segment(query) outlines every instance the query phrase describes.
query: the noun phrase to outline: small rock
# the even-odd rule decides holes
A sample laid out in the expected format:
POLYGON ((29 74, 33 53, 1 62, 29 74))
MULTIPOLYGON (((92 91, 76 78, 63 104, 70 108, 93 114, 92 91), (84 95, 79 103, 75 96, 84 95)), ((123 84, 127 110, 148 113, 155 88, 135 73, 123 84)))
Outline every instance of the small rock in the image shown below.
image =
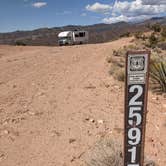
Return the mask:
POLYGON ((3 131, 5 135, 8 135, 9 133, 9 131, 7 130, 5 130, 3 131))
POLYGON ((114 87, 115 89, 119 89, 120 87, 116 85, 114 87))
POLYGON ((83 88, 88 89, 96 89, 96 86, 94 86, 90 84, 91 85, 89 85, 83 88))
POLYGON ((93 123, 96 121, 93 119, 88 120, 93 123))
POLYGON ((89 121, 89 117, 88 117, 84 119, 87 121, 89 121))
POLYGON ((51 136, 54 137, 55 135, 59 137, 61 136, 61 133, 55 130, 54 129, 51 133, 51 136))
POLYGON ((73 162, 77 159, 76 158, 74 155, 70 161, 73 162))
POLYGON ((70 138, 69 141, 70 144, 76 141, 76 139, 70 138))
POLYGON ((29 111, 28 114, 34 116, 36 114, 33 112, 29 111))
POLYGON ((103 124, 105 122, 102 120, 97 120, 98 125, 99 124, 103 124))
POLYGON ((0 154, 0 162, 5 156, 5 154, 0 154))
POLYGON ((152 100, 159 100, 159 97, 155 96, 157 97, 153 97, 152 100))
POLYGON ((44 96, 46 94, 44 92, 40 92, 39 91, 38 96, 44 96))
POLYGON ((154 142, 154 139, 153 138, 149 138, 149 142, 154 142))
POLYGON ((108 88, 111 86, 109 84, 105 84, 105 87, 108 88))
POLYGON ((13 84, 13 88, 16 88, 18 86, 14 85, 13 84))
POLYGON ((87 132, 88 136, 91 136, 93 134, 88 130, 87 132))

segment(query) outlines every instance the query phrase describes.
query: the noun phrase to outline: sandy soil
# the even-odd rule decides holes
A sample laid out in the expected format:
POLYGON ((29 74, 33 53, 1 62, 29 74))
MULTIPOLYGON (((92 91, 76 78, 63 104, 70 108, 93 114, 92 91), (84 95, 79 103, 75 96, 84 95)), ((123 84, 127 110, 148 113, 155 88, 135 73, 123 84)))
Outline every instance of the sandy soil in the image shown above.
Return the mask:
MULTIPOLYGON (((114 42, 103 44, 62 47, 26 47, 0 46, 0 166, 84 166, 82 159, 82 154, 107 132, 113 137, 123 141, 124 91, 124 84, 116 81, 108 74, 109 66, 106 61, 106 57, 110 54, 112 50, 128 44, 131 39, 122 39, 114 42)), ((154 160, 161 166, 165 166, 166 162, 166 102, 163 96, 157 96, 149 92, 146 143, 146 154, 147 158, 154 160)))

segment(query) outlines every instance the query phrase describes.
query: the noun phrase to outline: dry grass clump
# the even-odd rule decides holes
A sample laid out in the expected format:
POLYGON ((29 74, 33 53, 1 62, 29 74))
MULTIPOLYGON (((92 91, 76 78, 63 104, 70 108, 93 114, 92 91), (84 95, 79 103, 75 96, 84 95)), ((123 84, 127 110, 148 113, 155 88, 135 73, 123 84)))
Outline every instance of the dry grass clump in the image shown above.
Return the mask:
POLYGON ((106 58, 107 63, 111 64, 110 65, 110 67, 109 74, 113 76, 116 80, 120 81, 124 81, 125 79, 125 60, 126 52, 129 50, 139 49, 134 45, 130 45, 128 46, 124 46, 124 47, 117 50, 113 50, 112 54, 106 58))
POLYGON ((118 80, 119 81, 125 81, 125 72, 124 68, 122 68, 118 69, 118 70, 114 72, 114 78, 118 80))
MULTIPOLYGON (((99 141, 91 148, 84 154, 82 159, 84 160, 86 166, 123 166, 123 152, 122 154, 123 149, 122 144, 116 140, 116 141, 111 138, 107 136, 106 136, 99 141)), ((157 166, 155 162, 151 160, 147 159, 145 159, 144 166, 157 166)))
POLYGON ((104 138, 98 142, 85 154, 84 159, 85 162, 87 166, 123 166, 123 159, 122 152, 122 148, 118 142, 111 140, 113 139, 108 138, 104 138))
POLYGON ((159 47, 163 50, 166 50, 166 26, 162 26, 158 24, 155 24, 150 27, 151 33, 147 35, 143 34, 145 33, 138 32, 134 35, 135 37, 135 42, 140 43, 148 48, 154 49, 154 48, 159 47))
POLYGON ((152 28, 154 28, 154 32, 149 34, 143 39, 142 40, 142 36, 146 36, 142 33, 137 33, 135 37, 136 39, 132 42, 134 42, 132 45, 126 46, 117 50, 113 50, 112 54, 108 58, 107 56, 107 61, 110 65, 110 67, 109 74, 113 76, 116 80, 120 81, 124 81, 125 79, 125 56, 127 52, 128 51, 143 50, 147 50, 151 49, 151 54, 152 54, 151 58, 150 71, 150 86, 154 92, 166 92, 166 60, 165 53, 166 55, 165 46, 163 46, 163 48, 158 47, 157 43, 162 43, 161 39, 165 41, 166 40, 165 36, 166 32, 165 28, 161 28, 160 32, 159 29, 158 25, 156 25, 152 28), (163 33, 162 35, 160 34, 163 33))

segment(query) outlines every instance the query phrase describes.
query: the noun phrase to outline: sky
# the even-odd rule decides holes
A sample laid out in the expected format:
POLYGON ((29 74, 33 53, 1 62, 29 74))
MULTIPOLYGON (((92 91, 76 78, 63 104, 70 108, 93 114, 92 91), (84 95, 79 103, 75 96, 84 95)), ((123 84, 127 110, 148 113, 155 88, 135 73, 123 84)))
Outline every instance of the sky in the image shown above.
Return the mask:
POLYGON ((56 27, 68 25, 88 25, 100 23, 109 23, 107 24, 115 23, 121 21, 131 22, 140 21, 154 17, 166 16, 166 0, 0 0, 0 32, 10 32, 18 30, 31 30, 39 28, 48 27, 48 28, 52 27, 56 27))

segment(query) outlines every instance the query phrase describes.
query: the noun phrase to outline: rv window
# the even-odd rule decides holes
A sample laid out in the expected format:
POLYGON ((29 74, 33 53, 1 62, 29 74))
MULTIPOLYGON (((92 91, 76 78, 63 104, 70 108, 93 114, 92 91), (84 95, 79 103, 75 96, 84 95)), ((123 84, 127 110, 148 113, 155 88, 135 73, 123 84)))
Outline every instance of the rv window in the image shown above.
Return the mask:
POLYGON ((75 37, 79 37, 79 35, 77 34, 75 34, 75 37))
POLYGON ((81 37, 85 37, 85 32, 80 32, 79 35, 81 37))

